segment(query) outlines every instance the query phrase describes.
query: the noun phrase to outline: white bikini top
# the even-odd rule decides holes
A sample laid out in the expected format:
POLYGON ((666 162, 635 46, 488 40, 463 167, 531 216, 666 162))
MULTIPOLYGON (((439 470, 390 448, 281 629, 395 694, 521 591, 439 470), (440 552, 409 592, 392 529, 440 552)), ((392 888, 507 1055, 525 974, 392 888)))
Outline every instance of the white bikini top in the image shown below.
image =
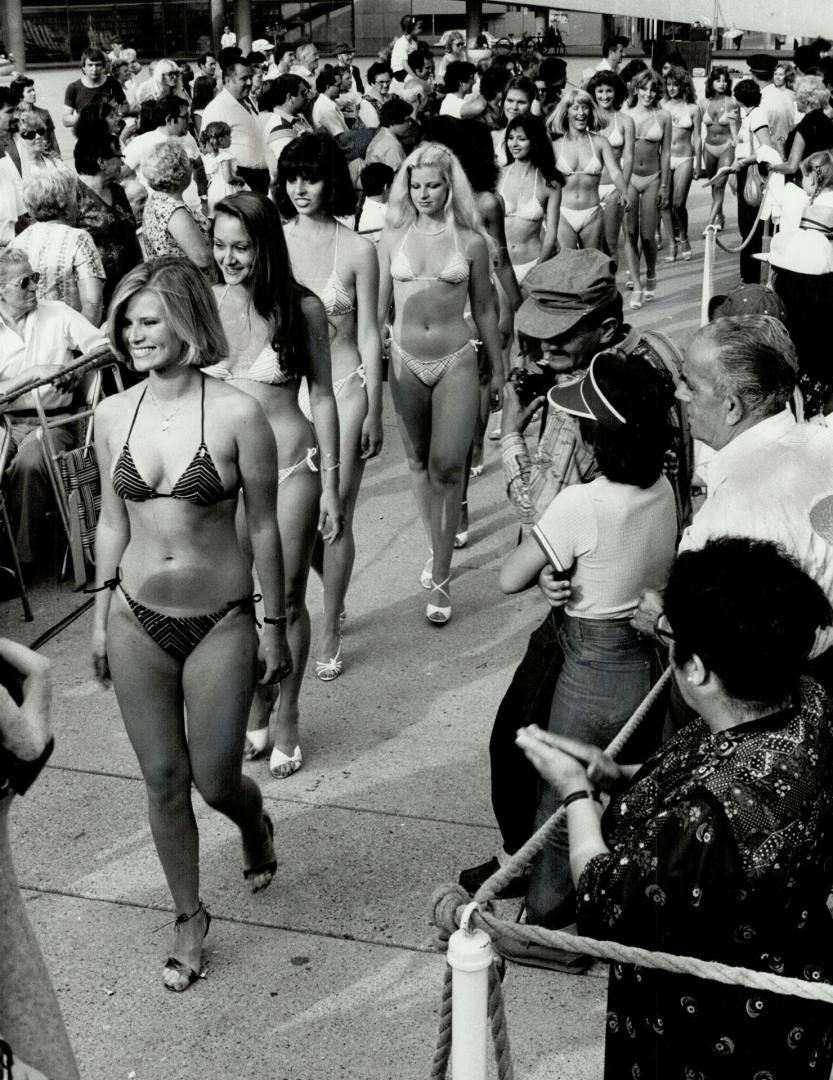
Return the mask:
POLYGON ((544 217, 544 209, 537 196, 538 182, 540 173, 538 169, 534 169, 533 191, 529 199, 522 203, 518 203, 514 208, 510 207, 506 198, 505 189, 508 179, 518 162, 514 161, 507 169, 498 193, 503 197, 505 205, 505 217, 515 217, 532 222, 542 221, 544 217))

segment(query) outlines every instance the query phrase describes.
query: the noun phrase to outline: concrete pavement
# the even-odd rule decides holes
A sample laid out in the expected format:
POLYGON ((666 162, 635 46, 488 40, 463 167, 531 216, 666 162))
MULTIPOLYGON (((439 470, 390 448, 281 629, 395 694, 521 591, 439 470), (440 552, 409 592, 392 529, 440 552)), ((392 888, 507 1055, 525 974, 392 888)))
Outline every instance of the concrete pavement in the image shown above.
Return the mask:
MULTIPOLYGON (((287 781, 272 780, 263 761, 246 767, 261 783, 276 829, 279 869, 270 889, 253 898, 243 884, 237 830, 196 801, 202 841, 202 894, 214 918, 207 941, 208 977, 183 995, 169 994, 160 983, 170 929, 152 932, 174 916, 146 822, 143 786, 111 692, 101 692, 89 677, 87 614, 43 649, 54 659, 56 752, 38 785, 12 809, 13 840, 20 880, 54 981, 85 1080, 194 1080, 216 1075, 251 1080, 421 1080, 429 1075, 437 1025, 444 960, 434 949, 426 908, 433 888, 492 853, 497 840, 489 802, 487 743, 494 711, 543 609, 537 595, 503 596, 496 585, 500 561, 513 545, 517 529, 503 490, 498 448, 487 443, 485 474, 470 485, 471 540, 455 557, 452 622, 442 629, 426 623, 418 574, 428 548, 416 512, 390 401, 385 399, 385 451, 367 470, 356 521, 358 557, 347 609, 344 676, 325 686, 309 674, 300 700, 304 769, 287 781)), ((518 1080, 600 1077, 607 975, 601 967, 579 977, 511 967, 504 988, 518 1080)), ((694 260, 669 267, 660 261, 658 299, 633 315, 634 324, 664 329, 682 343, 698 325, 703 225, 709 200, 697 186, 691 202, 694 260)), ((69 586, 47 583, 35 589, 36 622, 24 625, 14 600, 0 607, 0 632, 29 642, 82 600, 69 586)), ((736 281, 736 259, 720 256, 717 284, 736 281)), ((308 590, 314 641, 322 590, 314 579, 308 590)))

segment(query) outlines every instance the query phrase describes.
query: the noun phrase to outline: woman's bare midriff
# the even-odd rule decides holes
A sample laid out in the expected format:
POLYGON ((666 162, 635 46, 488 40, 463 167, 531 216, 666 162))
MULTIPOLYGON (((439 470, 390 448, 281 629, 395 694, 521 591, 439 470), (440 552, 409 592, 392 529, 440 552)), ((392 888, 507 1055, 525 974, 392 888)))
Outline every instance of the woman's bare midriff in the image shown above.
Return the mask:
POLYGON ((396 316, 393 329, 394 337, 400 346, 408 352, 424 360, 438 359, 461 347, 472 335, 462 315, 468 283, 454 284, 440 281, 396 282, 395 295, 396 316), (408 328, 403 335, 403 326, 408 328))
POLYGON ((212 611, 252 593, 252 579, 249 566, 240 549, 235 528, 236 496, 203 508, 176 499, 158 498, 139 503, 126 503, 130 522, 130 541, 122 556, 120 567, 124 588, 134 599, 164 613, 187 616, 212 611))
POLYGON ((289 466, 305 456, 309 447, 317 445, 314 430, 303 414, 298 403, 299 380, 295 379, 281 385, 231 378, 228 383, 248 394, 260 403, 274 433, 277 445, 279 470, 289 466))

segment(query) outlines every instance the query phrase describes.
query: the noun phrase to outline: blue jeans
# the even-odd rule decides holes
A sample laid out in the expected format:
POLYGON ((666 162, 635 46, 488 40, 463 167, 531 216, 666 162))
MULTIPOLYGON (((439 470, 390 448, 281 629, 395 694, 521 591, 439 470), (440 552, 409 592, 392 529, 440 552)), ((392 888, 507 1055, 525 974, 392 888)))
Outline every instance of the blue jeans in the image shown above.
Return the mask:
MULTIPOLYGON (((655 641, 637 633, 626 620, 590 620, 567 616, 559 627, 559 637, 564 659, 552 700, 548 729, 603 748, 613 739, 648 693, 658 673, 655 641)), ((535 860, 527 896, 527 922, 556 928, 574 920, 574 895, 570 872, 566 824, 559 827, 535 860)), ((536 818, 536 829, 553 814, 560 801, 553 788, 542 781, 536 818)))

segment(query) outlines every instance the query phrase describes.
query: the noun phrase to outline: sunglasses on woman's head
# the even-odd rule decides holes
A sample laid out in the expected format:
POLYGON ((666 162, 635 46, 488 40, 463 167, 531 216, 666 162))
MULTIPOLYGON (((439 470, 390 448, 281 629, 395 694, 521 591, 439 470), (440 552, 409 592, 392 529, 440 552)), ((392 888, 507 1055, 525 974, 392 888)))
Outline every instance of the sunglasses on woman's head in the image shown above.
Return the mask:
POLYGON ((21 138, 28 140, 34 140, 36 137, 46 135, 46 128, 37 128, 23 131, 20 131, 21 138))

